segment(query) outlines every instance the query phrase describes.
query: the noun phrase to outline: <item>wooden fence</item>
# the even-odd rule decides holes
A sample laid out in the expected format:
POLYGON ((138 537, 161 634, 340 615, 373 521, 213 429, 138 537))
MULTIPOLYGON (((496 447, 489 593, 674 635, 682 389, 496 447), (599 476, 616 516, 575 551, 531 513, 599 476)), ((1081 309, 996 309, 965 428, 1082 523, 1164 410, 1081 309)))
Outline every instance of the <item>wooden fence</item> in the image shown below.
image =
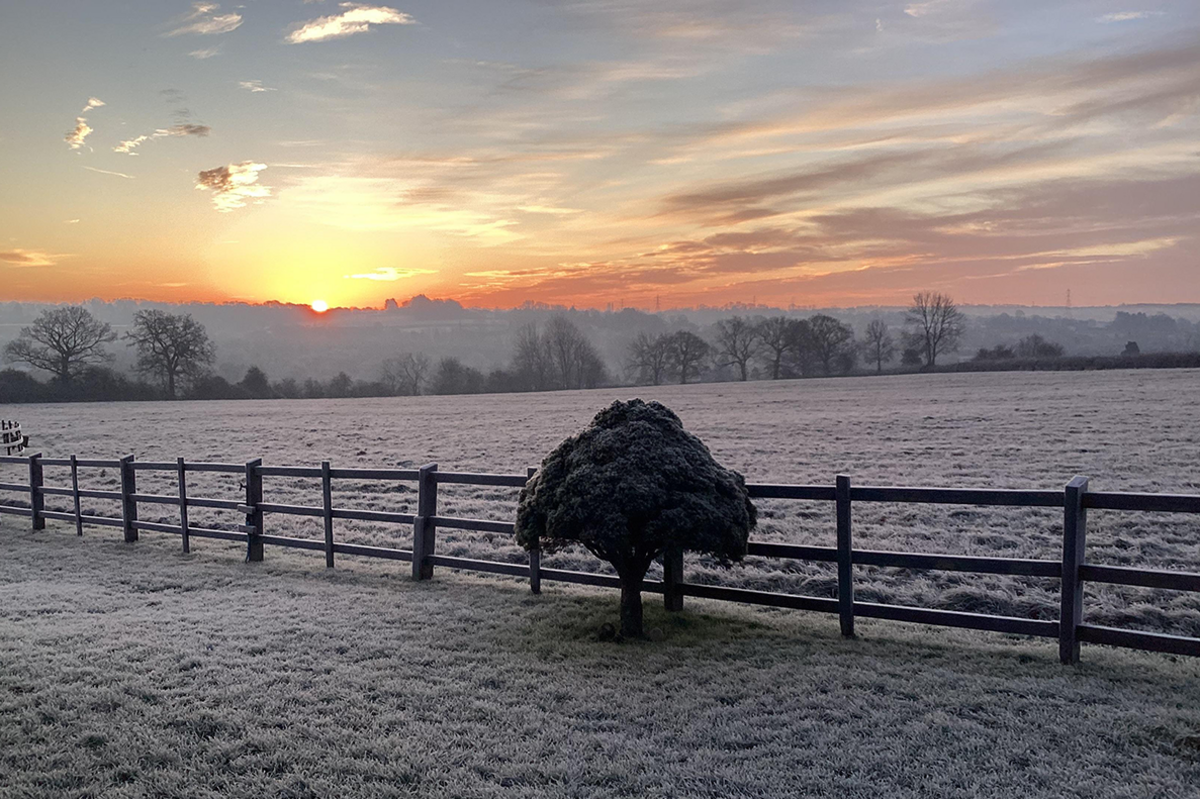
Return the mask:
MULTIPOLYGON (((856 616, 1058 639, 1062 663, 1077 664, 1081 641, 1200 657, 1200 638, 1128 630, 1083 623, 1083 588, 1087 582, 1200 592, 1200 574, 1089 564, 1085 557, 1088 510, 1200 514, 1200 495, 1090 492, 1087 478, 1077 476, 1061 490, 966 489, 854 486, 848 476, 838 476, 834 485, 747 484, 751 497, 834 503, 837 546, 826 547, 750 541, 750 556, 837 563, 837 599, 689 583, 684 580, 682 552, 665 556, 662 581, 646 581, 645 591, 663 594, 667 609, 680 610, 687 596, 838 614, 842 635, 853 636, 856 616), (1064 510, 1062 560, 1046 560, 912 553, 853 548, 852 503, 907 503, 1060 508, 1064 510), (1059 622, 858 601, 853 597, 855 565, 1023 576, 1061 581, 1061 609, 1059 622)), ((137 541, 140 530, 180 535, 184 552, 190 551, 192 537, 245 542, 248 561, 261 561, 265 545, 325 552, 326 567, 333 567, 338 554, 411 561, 413 580, 430 580, 435 566, 527 577, 535 594, 544 580, 618 588, 617 576, 542 567, 538 550, 531 553, 527 564, 438 555, 435 534, 440 527, 512 535, 513 522, 438 515, 438 485, 445 484, 521 488, 532 474, 486 474, 440 471, 433 462, 417 469, 332 468, 326 461, 319 467, 267 466, 259 459, 243 464, 188 462, 139 462, 131 455, 118 460, 52 459, 37 455, 0 457, 0 463, 26 465, 27 483, 0 483, 0 491, 26 495, 28 507, 0 502, 0 513, 30 517, 33 529, 43 529, 48 518, 72 523, 80 536, 86 524, 121 528, 126 542, 137 541), (416 514, 333 507, 331 482, 342 479, 416 482, 418 495, 416 514), (334 521, 340 519, 412 525, 411 550, 335 541, 334 521), (264 502, 263 478, 320 478, 322 503, 310 506, 264 502), (188 492, 188 473, 229 473, 244 477, 245 496, 236 500, 192 496, 188 492), (309 539, 267 534, 264 518, 272 513, 322 518, 324 539, 309 539), (219 509, 244 516, 244 522, 225 529, 193 525, 189 520, 189 508, 219 509), (120 491, 79 489, 81 469, 119 469, 120 491), (178 490, 175 495, 139 493, 136 479, 141 472, 173 473, 178 490), (142 503, 177 507, 179 524, 141 521, 137 511, 142 503), (121 517, 82 514, 81 497, 120 502, 121 517), (71 487, 45 486, 43 469, 47 467, 69 467, 71 487), (46 496, 71 498, 72 511, 46 509, 46 496)))

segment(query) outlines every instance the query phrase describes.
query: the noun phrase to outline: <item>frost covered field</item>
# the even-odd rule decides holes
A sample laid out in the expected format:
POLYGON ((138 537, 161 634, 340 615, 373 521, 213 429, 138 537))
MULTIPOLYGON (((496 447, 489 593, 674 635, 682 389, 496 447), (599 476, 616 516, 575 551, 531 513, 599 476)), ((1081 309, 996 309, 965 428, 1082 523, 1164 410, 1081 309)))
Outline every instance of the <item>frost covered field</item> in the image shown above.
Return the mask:
MULTIPOLYGON (((46 456, 114 457, 129 451, 142 460, 213 460, 239 462, 260 456, 269 465, 314 465, 327 458, 336 466, 415 466, 434 460, 446 471, 522 472, 611 400, 635 395, 664 402, 711 448, 718 460, 758 482, 831 483, 837 472, 849 473, 856 484, 1057 489, 1077 473, 1089 476, 1095 489, 1200 493, 1200 373, 1192 369, 1079 373, 1002 373, 766 382, 533 394, 378 399, 22 406, 14 410, 46 456)), ((868 548, 1060 559, 1061 510, 857 504, 854 510, 856 545, 868 548)), ((1058 616, 1057 584, 1053 580, 863 568, 855 570, 858 599, 1051 619, 1058 616)), ((1090 515, 1088 558, 1095 562, 1200 571, 1200 521, 1193 517, 1094 510, 1090 515)), ((1091 585, 1085 605, 1087 621, 1200 636, 1200 600, 1173 592, 1091 585)), ((831 565, 752 558, 727 573, 690 558, 686 579, 833 597, 836 576, 831 565)), ((833 504, 760 500, 758 539, 834 545, 833 504)), ((516 490, 441 486, 441 514, 511 520, 516 490)), ((335 481, 335 506, 404 511, 415 507, 415 485, 335 481)), ((437 540, 439 553, 525 562, 525 554, 499 535, 442 529, 437 540)), ((377 524, 338 522, 339 540, 408 548, 411 529, 377 524)), ((318 481, 267 477, 264 490, 268 501, 319 505, 318 481)), ((190 494, 238 498, 237 478, 197 475, 190 494)), ((320 537, 320 520, 267 516, 268 531, 320 537)), ((545 563, 583 569, 602 568, 587 553, 563 553, 545 563)), ((139 490, 174 493, 174 482, 141 472, 139 490)), ((194 523, 238 522, 234 515, 196 510, 194 523)), ((87 487, 115 487, 116 473, 91 474, 87 487)), ((143 508, 143 517, 174 522, 169 508, 143 508)), ((63 470, 47 469, 47 484, 68 484, 63 470)), ((91 501, 92 510, 116 514, 115 502, 91 501)), ((112 537, 115 531, 96 528, 88 535, 112 537)), ((7 479, 22 480, 19 467, 10 467, 7 479)), ((215 544, 197 540, 201 552, 215 544)))
MULTIPOLYGON (((861 620, 857 641, 839 638, 836 617, 691 599, 681 615, 647 602, 647 628, 661 627, 665 640, 616 646, 594 640, 599 623, 616 618, 614 592, 549 583, 537 598, 520 581, 439 570, 433 582, 410 583, 404 564, 345 557, 329 572, 319 554, 267 548, 265 563, 244 564, 240 547, 199 539, 186 557, 173 537, 145 532, 137 545, 120 544, 118 530, 89 527, 81 540, 62 522, 31 534, 23 518, 0 519, 0 797, 524 797, 695 796, 964 797, 1172 797, 1193 795, 1200 780, 1200 660, 1087 646, 1080 667, 1061 667, 1054 642, 861 620)), ((1057 487, 1079 472, 1108 489, 1199 491, 1200 372, 944 375, 464 398, 18 407, 15 411, 44 454, 241 461, 262 456, 267 464, 414 465, 436 459, 445 470, 521 471, 611 399, 636 394, 668 403, 724 462, 762 481, 828 482, 841 470, 860 483, 1014 487, 1057 487)), ((880 548, 1058 557, 1060 514, 1032 510, 860 505, 855 510, 858 543, 880 548)), ((1055 617, 1057 587, 1047 581, 858 570, 860 597, 1055 617)), ((1200 531, 1195 520, 1094 512, 1090 518, 1092 560, 1200 570, 1200 531)), ((1089 595, 1088 618, 1198 634, 1200 608, 1160 591, 1089 595)), ((689 560, 689 578, 829 595, 834 575, 822 566, 753 560, 726 573, 689 560)), ((831 505, 762 502, 759 538, 831 544, 834 536, 831 505)), ((442 486, 442 510, 450 514, 511 518, 515 491, 442 486)), ((335 505, 402 510, 416 502, 409 486, 342 483, 335 505)), ((438 551, 519 560, 524 556, 497 536, 440 530, 438 551)), ((407 547, 409 528, 342 524, 339 538, 407 547)), ((267 479, 268 498, 314 504, 320 495, 312 481, 267 479)), ((193 495, 237 496, 237 479, 196 477, 193 495)), ((269 529, 319 537, 309 521, 268 516, 269 529)), ((90 475, 90 487, 115 486, 112 472, 90 475)), ((575 567, 596 567, 585 555, 560 555, 575 567)), ((140 491, 172 491, 142 474, 140 491)), ((47 484, 67 484, 63 471, 47 469, 47 484)), ((13 466, 0 481, 23 479, 13 466)))

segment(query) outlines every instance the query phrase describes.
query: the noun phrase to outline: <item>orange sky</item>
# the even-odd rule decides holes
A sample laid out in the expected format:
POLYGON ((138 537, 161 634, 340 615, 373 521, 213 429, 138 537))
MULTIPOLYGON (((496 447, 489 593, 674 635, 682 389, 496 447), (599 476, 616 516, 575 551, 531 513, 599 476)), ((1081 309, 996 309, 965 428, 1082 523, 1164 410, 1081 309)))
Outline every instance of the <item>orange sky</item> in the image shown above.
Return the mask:
POLYGON ((1077 306, 1134 302, 1200 302, 1195 240, 1200 208, 1200 5, 1163 1, 1132 10, 1107 4, 933 0, 921 3, 667 2, 412 4, 403 7, 265 2, 246 7, 199 3, 69 4, 53 1, 6 9, 0 31, 0 171, 8 188, 0 197, 0 299, 56 301, 127 297, 163 300, 277 300, 369 306, 423 292, 479 305, 512 306, 528 299, 593 307, 757 303, 812 305, 902 304, 916 289, 943 289, 965 303, 1063 304, 1069 289, 1077 306))

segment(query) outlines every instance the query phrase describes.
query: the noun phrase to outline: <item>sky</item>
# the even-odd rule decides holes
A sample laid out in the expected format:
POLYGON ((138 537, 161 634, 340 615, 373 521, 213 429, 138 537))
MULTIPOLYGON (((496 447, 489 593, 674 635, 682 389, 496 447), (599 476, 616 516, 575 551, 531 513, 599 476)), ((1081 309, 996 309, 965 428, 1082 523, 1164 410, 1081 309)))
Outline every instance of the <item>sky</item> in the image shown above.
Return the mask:
POLYGON ((924 2, 725 0, 445 0, 378 5, 305 0, 227 2, 3 0, 0 17, 0 299, 40 301, 129 298, 175 301, 269 301, 369 306, 422 293, 489 307, 510 307, 528 300, 585 307, 674 307, 752 302, 777 306, 898 305, 920 290, 943 291, 967 304, 1075 305, 1200 301, 1200 4, 1192 0, 928 0, 924 2))

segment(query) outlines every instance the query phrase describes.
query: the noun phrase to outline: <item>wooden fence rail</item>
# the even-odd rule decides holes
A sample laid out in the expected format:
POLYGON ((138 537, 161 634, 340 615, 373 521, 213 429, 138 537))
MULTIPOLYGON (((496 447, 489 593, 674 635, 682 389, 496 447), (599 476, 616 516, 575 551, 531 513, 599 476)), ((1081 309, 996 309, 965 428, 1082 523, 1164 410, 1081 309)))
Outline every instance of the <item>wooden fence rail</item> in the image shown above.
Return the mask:
MULTIPOLYGON (((750 541, 750 556, 836 563, 838 580, 836 599, 685 582, 682 551, 664 553, 662 581, 646 581, 645 591, 663 594, 667 610, 681 610, 686 596, 838 614, 842 635, 853 636, 855 618, 864 617, 1058 639, 1062 663, 1077 664, 1081 643, 1101 644, 1200 657, 1200 638, 1119 629, 1084 623, 1083 588, 1088 582, 1200 593, 1200 574, 1091 564, 1085 558, 1088 509, 1200 514, 1200 495, 1092 492, 1085 477, 1075 477, 1061 491, 856 486, 843 474, 831 485, 747 484, 751 497, 834 503, 835 548, 750 541), (853 548, 852 513, 855 502, 1063 508, 1062 560, 1045 560, 884 551, 853 548), (1059 580, 1061 597, 1060 620, 1052 621, 864 602, 854 598, 854 566, 867 566, 1025 576, 1059 580)), ((318 467, 264 466, 259 458, 244 464, 136 461, 132 455, 116 460, 69 458, 52 459, 36 455, 0 457, 0 464, 25 466, 27 482, 0 482, 0 493, 16 493, 25 500, 0 501, 0 514, 30 518, 33 530, 44 529, 46 519, 72 522, 78 535, 91 525, 121 528, 127 542, 137 541, 141 531, 180 535, 184 552, 189 552, 193 537, 246 543, 246 561, 262 561, 264 546, 274 546, 324 552, 327 567, 334 567, 336 554, 411 561, 413 580, 429 580, 436 566, 529 578, 532 592, 539 593, 543 580, 616 588, 620 583, 615 575, 542 567, 539 548, 530 551, 528 564, 441 555, 436 552, 438 527, 513 535, 513 522, 439 515, 439 484, 521 488, 533 474, 488 474, 440 471, 433 462, 418 469, 333 468, 325 461, 318 467), (418 486, 416 514, 333 507, 333 480, 413 482, 418 486), (412 525, 412 547, 404 549, 337 542, 334 533, 336 519, 412 525), (321 481, 321 505, 295 505, 264 501, 263 477, 313 478, 321 481), (245 495, 239 500, 193 496, 188 490, 188 474, 217 473, 242 476, 245 495), (267 534, 266 519, 273 514, 322 518, 324 538, 312 539, 267 534), (223 529, 195 525, 189 518, 189 508, 205 508, 240 513, 242 522, 223 529), (120 491, 80 489, 80 469, 118 469, 120 491), (177 482, 176 494, 138 492, 137 475, 143 472, 169 472, 177 482), (175 506, 180 523, 149 522, 138 517, 139 505, 175 506), (121 507, 119 517, 81 513, 82 498, 114 501, 121 507), (70 468, 71 487, 45 486, 45 467, 70 468), (45 497, 69 497, 74 505, 70 511, 45 508, 45 497)))

